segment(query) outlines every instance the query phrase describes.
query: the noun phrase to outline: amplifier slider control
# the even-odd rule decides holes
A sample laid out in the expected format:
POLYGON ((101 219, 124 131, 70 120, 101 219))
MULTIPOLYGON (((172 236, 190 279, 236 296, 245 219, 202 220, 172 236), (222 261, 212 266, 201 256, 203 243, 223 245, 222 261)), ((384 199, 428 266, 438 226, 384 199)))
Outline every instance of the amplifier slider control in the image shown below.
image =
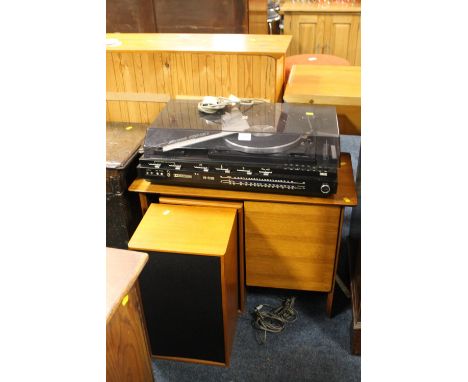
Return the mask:
POLYGON ((241 169, 237 169, 236 171, 240 172, 244 172, 248 175, 252 175, 252 171, 248 169, 243 168, 241 169))
POLYGON ((219 167, 215 168, 215 170, 222 171, 224 171, 224 173, 228 174, 230 173, 230 169, 228 168, 223 167, 223 165, 222 165, 219 167))
POLYGON ((259 173, 265 176, 267 176, 273 172, 269 169, 264 169, 263 167, 260 171, 259 169, 259 173))
POLYGON ((193 168, 199 169, 205 171, 203 172, 208 172, 209 169, 207 169, 209 168, 202 165, 198 165, 200 166, 193 166, 193 168))
POLYGON ((181 164, 177 164, 173 163, 175 164, 169 164, 168 167, 171 167, 175 169, 176 170, 180 170, 181 168, 181 164))

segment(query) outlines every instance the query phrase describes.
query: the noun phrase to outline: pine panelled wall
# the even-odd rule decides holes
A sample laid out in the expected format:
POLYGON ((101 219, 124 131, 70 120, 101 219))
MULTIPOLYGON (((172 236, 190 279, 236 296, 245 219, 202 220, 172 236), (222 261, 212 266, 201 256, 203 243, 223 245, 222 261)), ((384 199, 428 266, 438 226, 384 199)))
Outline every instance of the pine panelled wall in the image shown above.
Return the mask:
MULTIPOLYGON (((284 76, 284 59, 291 36, 261 36, 249 35, 254 37, 253 45, 239 44, 239 52, 223 52, 217 53, 208 51, 161 51, 139 47, 134 50, 119 50, 107 49, 106 65, 107 97, 107 121, 114 122, 122 121, 136 123, 149 123, 153 121, 168 100, 172 98, 200 98, 207 95, 227 97, 231 94, 244 98, 258 98, 273 102, 281 102, 284 76), (275 44, 275 38, 279 38, 278 43, 284 50, 279 53, 277 47, 273 53, 264 48, 275 44), (268 40, 262 46, 262 39, 268 40)), ((157 39, 159 34, 154 34, 152 38, 157 39)))

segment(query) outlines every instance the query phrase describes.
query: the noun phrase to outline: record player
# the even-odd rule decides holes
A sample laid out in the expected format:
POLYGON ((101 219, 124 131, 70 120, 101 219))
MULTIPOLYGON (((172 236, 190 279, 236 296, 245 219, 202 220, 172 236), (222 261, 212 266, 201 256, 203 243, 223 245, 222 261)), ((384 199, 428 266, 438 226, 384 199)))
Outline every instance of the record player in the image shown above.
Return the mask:
POLYGON ((280 104, 264 103, 230 106, 213 114, 206 114, 198 110, 196 101, 171 100, 148 129, 145 137, 142 156, 139 160, 138 175, 151 182, 161 184, 260 192, 320 196, 324 197, 337 192, 337 172, 340 157, 339 132, 335 107, 288 103, 280 104))

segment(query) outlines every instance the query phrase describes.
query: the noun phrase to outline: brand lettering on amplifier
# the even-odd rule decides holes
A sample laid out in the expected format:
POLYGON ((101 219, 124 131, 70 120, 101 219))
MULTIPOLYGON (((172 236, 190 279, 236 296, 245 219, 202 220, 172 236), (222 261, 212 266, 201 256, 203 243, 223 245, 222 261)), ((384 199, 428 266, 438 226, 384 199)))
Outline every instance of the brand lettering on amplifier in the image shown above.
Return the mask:
POLYGON ((174 174, 174 177, 177 178, 186 178, 191 179, 192 177, 192 175, 184 174, 174 174))

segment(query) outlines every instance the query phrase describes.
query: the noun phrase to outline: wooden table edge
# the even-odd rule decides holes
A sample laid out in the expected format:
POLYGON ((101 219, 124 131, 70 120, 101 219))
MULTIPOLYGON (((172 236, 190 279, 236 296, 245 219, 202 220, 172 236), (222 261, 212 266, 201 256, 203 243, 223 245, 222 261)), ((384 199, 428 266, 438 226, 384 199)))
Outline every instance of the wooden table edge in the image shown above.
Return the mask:
MULTIPOLYGON (((109 310, 109 306, 106 306, 106 324, 109 322, 118 308, 120 303, 125 295, 127 295, 135 283, 148 260, 149 256, 147 253, 135 251, 126 251, 141 255, 133 270, 128 270, 134 273, 129 279, 125 286, 117 296, 113 299, 109 310)), ((106 292, 108 287, 106 280, 106 292)))

